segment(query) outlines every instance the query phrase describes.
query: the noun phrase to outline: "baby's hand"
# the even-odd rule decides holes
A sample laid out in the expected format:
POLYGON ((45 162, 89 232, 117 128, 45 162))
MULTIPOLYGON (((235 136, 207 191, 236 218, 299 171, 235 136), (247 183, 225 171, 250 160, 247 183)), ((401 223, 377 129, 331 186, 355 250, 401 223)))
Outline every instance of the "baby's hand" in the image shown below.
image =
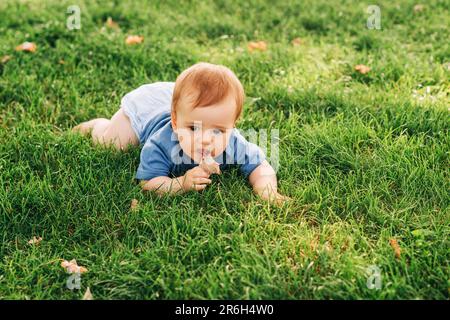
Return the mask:
POLYGON ((212 181, 209 179, 210 173, 206 171, 202 168, 202 167, 198 166, 191 169, 189 170, 185 173, 182 185, 183 190, 186 191, 194 190, 196 191, 200 191, 206 188, 212 181))

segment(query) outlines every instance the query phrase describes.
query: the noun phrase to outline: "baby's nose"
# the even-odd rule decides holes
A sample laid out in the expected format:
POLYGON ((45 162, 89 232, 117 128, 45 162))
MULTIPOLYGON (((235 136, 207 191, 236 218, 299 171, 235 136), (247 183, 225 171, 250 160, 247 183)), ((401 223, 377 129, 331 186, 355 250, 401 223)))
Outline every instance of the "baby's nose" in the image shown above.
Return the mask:
POLYGON ((213 134, 212 130, 204 130, 202 137, 202 142, 204 145, 209 144, 212 142, 213 138, 213 134))

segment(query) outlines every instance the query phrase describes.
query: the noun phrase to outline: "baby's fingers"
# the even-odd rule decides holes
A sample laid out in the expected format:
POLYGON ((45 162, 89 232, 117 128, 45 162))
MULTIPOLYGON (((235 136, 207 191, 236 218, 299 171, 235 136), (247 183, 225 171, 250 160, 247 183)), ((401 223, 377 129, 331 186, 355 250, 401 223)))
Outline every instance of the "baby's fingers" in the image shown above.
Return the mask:
POLYGON ((207 171, 199 166, 198 166, 191 170, 194 170, 194 176, 197 177, 208 178, 211 174, 207 171))
POLYGON ((199 191, 203 190, 204 189, 209 185, 207 184, 195 184, 193 188, 194 190, 199 191))
POLYGON ((193 180, 195 184, 209 184, 213 181, 212 180, 207 178, 201 177, 196 177, 198 178, 194 178, 194 180, 193 180))

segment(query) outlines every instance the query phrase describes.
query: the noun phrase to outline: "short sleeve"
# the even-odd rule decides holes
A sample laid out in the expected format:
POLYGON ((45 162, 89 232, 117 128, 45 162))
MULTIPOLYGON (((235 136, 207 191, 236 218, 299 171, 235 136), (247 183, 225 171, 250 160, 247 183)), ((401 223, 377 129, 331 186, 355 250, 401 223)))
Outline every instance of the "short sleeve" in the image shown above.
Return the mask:
POLYGON ((140 159, 140 163, 136 175, 136 179, 141 180, 149 180, 159 176, 168 176, 170 171, 170 162, 161 146, 156 143, 153 139, 149 139, 144 145, 142 149, 140 159))
POLYGON ((142 109, 143 112, 152 112, 152 107, 156 110, 163 108, 170 108, 171 103, 174 84, 173 82, 154 82, 156 83, 146 84, 141 86, 126 94, 121 100, 121 105, 126 108, 135 109, 138 111, 136 108, 142 109))
POLYGON ((241 171, 245 177, 248 177, 259 165, 263 163, 266 158, 264 153, 261 148, 257 145, 248 141, 236 130, 235 133, 234 145, 235 151, 234 149, 236 163, 238 164, 241 171))

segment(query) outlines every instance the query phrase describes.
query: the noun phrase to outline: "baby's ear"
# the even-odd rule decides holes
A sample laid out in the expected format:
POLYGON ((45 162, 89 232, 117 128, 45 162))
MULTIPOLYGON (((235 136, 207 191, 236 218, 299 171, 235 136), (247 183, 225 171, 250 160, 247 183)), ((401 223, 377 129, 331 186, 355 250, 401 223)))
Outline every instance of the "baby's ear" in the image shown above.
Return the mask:
POLYGON ((176 129, 176 117, 174 113, 172 111, 171 116, 171 121, 172 127, 175 131, 176 129))

